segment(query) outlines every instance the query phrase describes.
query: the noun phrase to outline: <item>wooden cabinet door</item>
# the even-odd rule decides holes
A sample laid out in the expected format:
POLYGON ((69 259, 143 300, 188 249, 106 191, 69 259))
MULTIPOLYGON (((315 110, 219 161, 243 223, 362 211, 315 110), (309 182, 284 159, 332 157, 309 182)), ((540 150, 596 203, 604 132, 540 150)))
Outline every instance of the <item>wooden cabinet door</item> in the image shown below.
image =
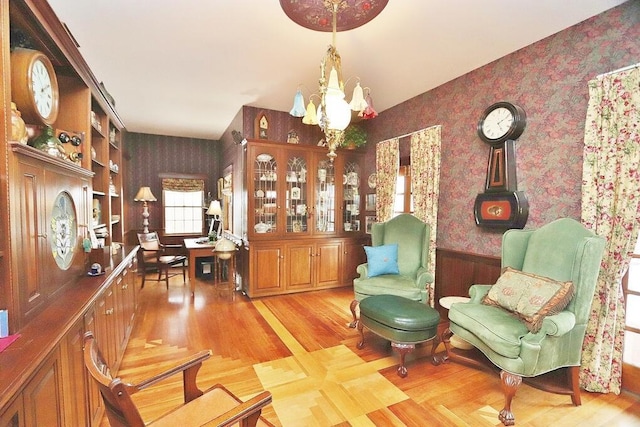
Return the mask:
POLYGON ((0 416, 0 427, 25 427, 24 415, 24 411, 22 395, 19 395, 5 410, 0 416))
POLYGON ((19 301, 21 314, 20 318, 28 319, 40 306, 46 302, 46 294, 42 277, 41 264, 41 254, 45 254, 47 242, 46 229, 46 222, 44 218, 44 175, 42 168, 26 163, 21 163, 21 173, 19 177, 19 208, 18 234, 20 238, 15 241, 17 249, 17 260, 24 268, 16 268, 18 283, 19 301))
POLYGON ((64 426, 63 412, 62 387, 62 378, 60 362, 59 349, 53 351, 34 377, 25 388, 23 393, 25 414, 25 425, 42 427, 59 426, 64 426))
POLYGON ((312 243, 297 242, 288 244, 286 248, 286 263, 287 267, 286 282, 287 289, 311 289, 314 285, 314 270, 313 266, 315 258, 315 245, 312 243))
POLYGON ((250 249, 250 282, 249 286, 250 292, 250 296, 255 296, 268 295, 281 293, 285 290, 283 278, 284 252, 282 245, 267 245, 255 244, 250 249))
POLYGON ((315 283, 315 287, 334 287, 340 284, 341 278, 341 259, 342 243, 339 241, 331 241, 324 243, 317 243, 315 247, 314 261, 315 273, 316 278, 315 283))
POLYGON ((281 209, 284 201, 285 166, 281 163, 282 150, 272 146, 256 144, 249 146, 247 157, 248 208, 247 217, 248 237, 262 239, 280 236, 284 233, 284 210, 281 209))
POLYGON ((356 271, 358 265, 366 262, 366 255, 364 249, 364 245, 363 241, 356 241, 348 240, 344 242, 343 251, 343 273, 344 275, 342 279, 343 284, 352 284, 354 279, 359 276, 356 271))
MULTIPOLYGON (((88 403, 88 414, 87 414, 90 426, 99 426, 101 422, 104 411, 104 405, 98 386, 93 379, 87 375, 88 403)), ((84 317, 84 325, 86 331, 92 331, 97 339, 99 333, 96 316, 98 308, 98 302, 87 311, 84 317)))
POLYGON ((71 426, 84 426, 88 425, 86 405, 88 393, 83 354, 84 322, 81 318, 70 330, 62 341, 61 355, 62 374, 63 372, 64 405, 66 425, 71 426))

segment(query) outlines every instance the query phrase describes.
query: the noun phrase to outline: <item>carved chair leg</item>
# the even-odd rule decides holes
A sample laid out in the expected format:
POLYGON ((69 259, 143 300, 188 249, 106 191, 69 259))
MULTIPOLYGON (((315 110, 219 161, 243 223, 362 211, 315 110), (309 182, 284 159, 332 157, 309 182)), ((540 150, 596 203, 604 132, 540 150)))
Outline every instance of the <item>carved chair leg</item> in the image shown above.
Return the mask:
POLYGON ((502 387, 505 398, 504 408, 500 411, 499 416, 500 421, 506 426, 511 426, 515 424, 515 418, 511 410, 511 404, 512 400, 515 395, 518 388, 522 382, 522 377, 505 371, 504 370, 500 372, 500 377, 502 381, 502 387))
POLYGON ((402 378, 406 377, 408 372, 405 363, 405 355, 411 352, 415 349, 415 344, 405 344, 392 342, 391 345, 392 347, 397 349, 400 355, 400 364, 397 369, 397 375, 402 378))
POLYGON ((572 402, 575 406, 580 406, 581 404, 580 388, 579 381, 579 372, 580 366, 570 366, 567 372, 569 384, 572 390, 571 398, 572 402))
POLYGON ((358 349, 362 349, 363 348, 365 343, 364 340, 364 334, 363 329, 364 327, 361 321, 359 320, 356 321, 357 329, 361 335, 361 339, 360 342, 357 343, 357 347, 358 349))
POLYGON ((431 355, 432 364, 437 365, 443 362, 436 363, 436 350, 440 342, 440 337, 436 334, 432 340, 432 344, 431 355))
POLYGON ((357 323, 356 309, 359 305, 359 301, 354 299, 350 304, 350 310, 352 314, 354 320, 350 323, 348 325, 349 328, 355 328, 357 323))
POLYGON ((445 352, 432 356, 432 363, 437 366, 445 362, 449 359, 449 353, 451 349, 450 346, 450 339, 453 334, 449 328, 446 328, 442 333, 440 337, 441 342, 445 345, 445 352))

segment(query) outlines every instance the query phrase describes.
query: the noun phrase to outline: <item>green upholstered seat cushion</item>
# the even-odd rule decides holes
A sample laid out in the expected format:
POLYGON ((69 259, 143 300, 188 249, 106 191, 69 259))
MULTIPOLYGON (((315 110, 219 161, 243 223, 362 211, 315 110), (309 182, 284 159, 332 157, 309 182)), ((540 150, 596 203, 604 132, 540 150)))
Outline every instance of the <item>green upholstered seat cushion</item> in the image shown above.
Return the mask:
POLYGON ((544 317, 558 313, 567 306, 574 294, 574 287, 572 281, 562 282, 541 276, 516 270, 508 266, 499 278, 482 300, 483 304, 501 307, 513 313, 522 320, 530 331, 535 333, 540 330, 544 317))
POLYGON ((364 246, 365 252, 367 257, 368 271, 369 278, 381 275, 392 274, 399 274, 398 261, 398 244, 384 244, 386 245, 374 246, 364 246))
POLYGON ((409 277, 401 275, 381 275, 368 278, 358 278, 354 279, 354 291, 358 300, 363 299, 358 297, 389 294, 401 296, 410 300, 419 301, 422 299, 422 292, 416 285, 415 281, 409 277))
POLYGON ((379 295, 366 298, 360 302, 360 309, 361 317, 367 317, 381 324, 400 330, 411 331, 428 330, 437 326, 439 322, 440 318, 438 311, 425 304, 394 295, 379 295))
MULTIPOLYGON (((530 332, 525 324, 509 312, 499 307, 473 303, 454 303, 449 311, 449 318, 452 323, 471 333, 497 353, 508 358, 516 358, 520 355, 522 338, 530 332)), ((456 328, 452 326, 454 333, 456 328)))

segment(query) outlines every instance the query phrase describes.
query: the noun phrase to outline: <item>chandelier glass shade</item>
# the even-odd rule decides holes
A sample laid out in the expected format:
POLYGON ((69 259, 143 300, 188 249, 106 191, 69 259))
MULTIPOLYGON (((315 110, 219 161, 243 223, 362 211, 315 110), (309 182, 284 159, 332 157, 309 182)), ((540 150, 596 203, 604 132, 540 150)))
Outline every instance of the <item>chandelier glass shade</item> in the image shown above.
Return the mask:
POLYGON ((325 140, 329 150, 328 156, 332 162, 336 155, 336 149, 344 143, 344 131, 351 122, 353 110, 362 120, 377 117, 368 87, 363 89, 358 78, 350 103, 345 98, 345 83, 342 75, 341 58, 336 47, 336 31, 356 28, 368 22, 380 13, 389 0, 280 0, 280 4, 287 15, 295 22, 307 28, 320 31, 328 31, 327 13, 331 16, 332 43, 328 48, 320 64, 319 95, 320 102, 317 109, 310 96, 309 103, 306 108, 301 90, 298 88, 294 97, 294 104, 290 112, 293 117, 301 117, 304 124, 319 125, 325 135, 325 140), (365 98, 364 94, 366 88, 367 94, 365 98))

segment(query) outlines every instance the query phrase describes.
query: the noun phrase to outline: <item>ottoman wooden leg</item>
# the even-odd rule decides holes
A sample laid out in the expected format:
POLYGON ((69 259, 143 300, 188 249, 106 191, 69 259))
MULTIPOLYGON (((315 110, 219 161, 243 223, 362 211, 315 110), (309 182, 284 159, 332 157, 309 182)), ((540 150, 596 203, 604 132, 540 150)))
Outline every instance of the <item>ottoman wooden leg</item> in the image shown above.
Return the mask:
POLYGON ((358 307, 359 303, 359 301, 354 299, 350 304, 350 310, 352 314, 353 320, 352 322, 348 324, 349 329, 350 328, 355 328, 357 324, 356 308, 358 307))
POLYGON ((405 366, 405 355, 411 352, 415 349, 415 344, 405 344, 392 342, 391 345, 399 351, 400 357, 400 364, 397 369, 397 375, 404 379, 407 375, 407 370, 405 366))

